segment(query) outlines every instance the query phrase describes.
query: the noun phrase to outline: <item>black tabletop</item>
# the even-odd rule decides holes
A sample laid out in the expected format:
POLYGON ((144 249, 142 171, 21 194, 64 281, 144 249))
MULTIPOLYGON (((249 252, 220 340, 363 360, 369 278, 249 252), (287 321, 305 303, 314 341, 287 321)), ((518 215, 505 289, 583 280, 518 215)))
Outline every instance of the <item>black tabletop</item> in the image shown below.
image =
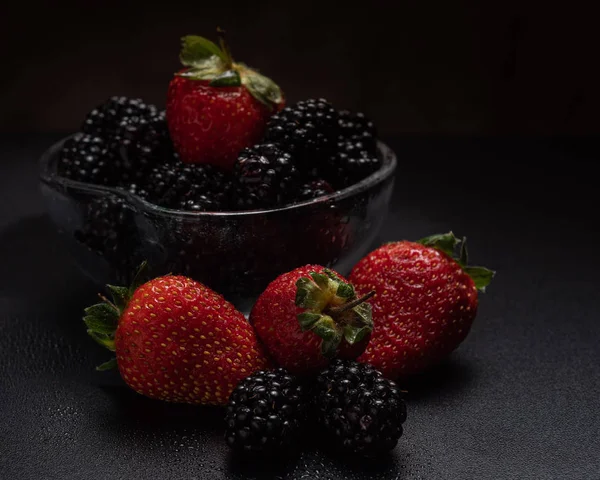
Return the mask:
POLYGON ((600 479, 600 352, 599 261, 598 247, 600 238, 592 163, 598 160, 598 150, 589 142, 534 139, 396 139, 390 142, 400 158, 392 209, 379 241, 411 239, 449 230, 469 237, 471 259, 499 271, 495 280, 480 302, 479 315, 466 342, 442 365, 406 384, 409 414, 404 436, 390 456, 377 462, 342 461, 308 446, 297 458, 257 466, 233 462, 223 442, 220 409, 168 405, 146 399, 127 389, 115 373, 97 373, 93 368, 107 357, 87 336, 81 321, 81 309, 95 300, 98 288, 78 271, 44 213, 44 206, 37 188, 36 158, 57 137, 25 135, 0 140, 0 471, 0 478, 37 479, 166 479, 277 478, 288 479, 600 479))

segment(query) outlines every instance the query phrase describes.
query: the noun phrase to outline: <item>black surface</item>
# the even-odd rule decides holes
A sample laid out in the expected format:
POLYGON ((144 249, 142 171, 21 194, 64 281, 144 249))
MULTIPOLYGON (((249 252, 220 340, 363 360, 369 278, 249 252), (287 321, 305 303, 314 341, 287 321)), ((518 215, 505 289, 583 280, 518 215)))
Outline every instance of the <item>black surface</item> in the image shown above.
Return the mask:
POLYGON ((0 160, 0 478, 37 479, 231 478, 340 479, 600 479, 600 388, 598 246, 600 238, 594 193, 597 189, 589 161, 599 158, 585 143, 538 140, 400 139, 391 143, 399 155, 400 163, 393 207, 381 239, 414 238, 451 229, 470 238, 471 258, 499 271, 488 293, 481 298, 479 315, 467 340, 446 363, 406 385, 409 413, 404 436, 390 458, 377 464, 344 462, 308 448, 299 458, 257 469, 232 462, 222 440, 221 412, 214 409, 171 406, 148 400, 126 389, 115 373, 96 373, 93 368, 107 357, 86 335, 80 320, 82 308, 95 300, 96 288, 78 272, 46 217, 37 189, 36 159, 53 138, 45 136, 2 138, 0 160))

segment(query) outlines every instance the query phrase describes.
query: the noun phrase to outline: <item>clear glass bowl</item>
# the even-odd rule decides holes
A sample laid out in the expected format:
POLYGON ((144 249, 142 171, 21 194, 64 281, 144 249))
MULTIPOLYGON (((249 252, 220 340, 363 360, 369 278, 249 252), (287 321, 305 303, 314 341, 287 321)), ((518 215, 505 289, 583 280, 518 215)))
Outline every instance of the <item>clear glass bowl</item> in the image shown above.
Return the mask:
POLYGON ((383 161, 379 170, 355 185, 320 198, 275 209, 233 212, 186 212, 159 207, 121 189, 94 185, 66 179, 57 174, 58 154, 66 138, 47 149, 40 161, 41 186, 50 217, 63 237, 81 269, 97 283, 128 282, 136 265, 147 259, 154 274, 176 273, 187 275, 210 286, 245 311, 266 285, 280 274, 299 266, 311 263, 330 266, 344 275, 365 254, 375 238, 386 216, 393 188, 396 156, 384 143, 378 143, 378 149, 383 161), (89 206, 91 202, 109 201, 121 198, 126 208, 115 216, 120 228, 106 231, 102 218, 96 218, 89 206))

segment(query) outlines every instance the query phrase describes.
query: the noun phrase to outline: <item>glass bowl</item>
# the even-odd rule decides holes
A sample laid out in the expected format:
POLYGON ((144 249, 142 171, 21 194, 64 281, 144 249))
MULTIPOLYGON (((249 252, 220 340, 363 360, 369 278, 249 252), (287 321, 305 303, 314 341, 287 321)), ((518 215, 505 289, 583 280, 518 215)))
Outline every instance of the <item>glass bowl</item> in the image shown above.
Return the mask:
POLYGON ((345 275, 370 247, 385 219, 393 188, 396 156, 384 143, 377 143, 383 164, 379 170, 355 185, 319 198, 274 209, 232 212, 187 212, 159 207, 121 189, 83 183, 67 179, 57 174, 58 155, 66 138, 47 149, 40 161, 41 186, 48 212, 81 269, 98 284, 113 283, 126 284, 137 266, 144 260, 148 261, 153 275, 171 273, 184 274, 202 282, 222 294, 243 311, 248 311, 253 301, 268 284, 280 274, 309 263, 325 265, 345 275), (103 209, 105 216, 98 214, 99 208, 103 209))

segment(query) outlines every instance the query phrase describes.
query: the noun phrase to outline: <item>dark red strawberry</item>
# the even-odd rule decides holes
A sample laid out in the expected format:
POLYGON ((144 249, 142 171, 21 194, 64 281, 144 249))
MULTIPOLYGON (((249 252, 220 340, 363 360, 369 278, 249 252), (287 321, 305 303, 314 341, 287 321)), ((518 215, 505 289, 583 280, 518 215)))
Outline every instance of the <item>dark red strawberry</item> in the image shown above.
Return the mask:
POLYGON ((372 294, 368 292, 362 298, 357 298, 353 287, 340 275, 319 265, 307 265, 282 275, 273 281, 259 297, 250 314, 250 321, 268 351, 279 365, 296 374, 304 374, 311 373, 326 365, 332 357, 351 359, 358 357, 364 350, 368 342, 372 328, 371 307, 366 301, 372 294))
POLYGON ((224 405, 238 382, 254 372, 269 367, 268 361, 251 327, 243 315, 221 296, 202 284, 183 276, 168 275, 151 280, 136 288, 110 287, 115 302, 107 301, 87 308, 84 319, 90 335, 99 343, 116 353, 116 358, 98 367, 101 371, 117 366, 124 381, 137 392, 146 396, 167 401, 200 404, 224 405))
POLYGON ((462 242, 451 233, 431 236, 416 242, 402 241, 385 245, 367 255, 353 269, 350 279, 359 293, 376 291, 372 302, 375 328, 369 345, 359 360, 370 364, 392 379, 419 372, 447 356, 465 339, 475 318, 478 304, 478 290, 484 291, 495 273, 483 267, 467 266, 467 253, 464 239, 459 257, 453 257, 455 248, 462 242))
POLYGON ((258 143, 263 136, 270 115, 284 106, 283 94, 274 82, 243 64, 234 62, 220 32, 220 47, 205 38, 197 36, 184 36, 180 60, 186 68, 176 74, 169 86, 166 114, 170 135, 181 159, 188 163, 207 163, 230 169, 242 149, 258 143))

